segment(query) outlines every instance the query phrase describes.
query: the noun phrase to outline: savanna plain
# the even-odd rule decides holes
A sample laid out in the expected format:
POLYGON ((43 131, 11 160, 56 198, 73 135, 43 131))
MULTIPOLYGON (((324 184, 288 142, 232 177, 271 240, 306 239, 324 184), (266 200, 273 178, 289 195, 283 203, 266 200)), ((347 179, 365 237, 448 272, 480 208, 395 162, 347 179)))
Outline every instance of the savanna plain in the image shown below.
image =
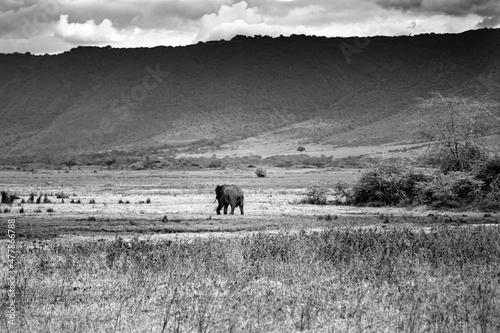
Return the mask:
POLYGON ((2 204, 0 218, 2 266, 0 270, 2 290, 0 332, 413 332, 500 332, 500 233, 498 213, 433 211, 423 207, 370 208, 339 205, 312 205, 299 203, 310 186, 334 184, 340 180, 352 186, 364 172, 359 169, 269 169, 266 178, 258 178, 251 168, 187 171, 153 170, 138 171, 109 170, 98 167, 84 167, 74 170, 0 171, 0 187, 21 197, 10 207, 2 204), (216 215, 215 190, 216 184, 238 184, 245 191, 245 214, 216 215), (9 221, 15 220, 16 325, 8 324, 7 313, 8 297, 7 230, 9 221), (31 192, 41 199, 41 203, 27 203, 31 192))

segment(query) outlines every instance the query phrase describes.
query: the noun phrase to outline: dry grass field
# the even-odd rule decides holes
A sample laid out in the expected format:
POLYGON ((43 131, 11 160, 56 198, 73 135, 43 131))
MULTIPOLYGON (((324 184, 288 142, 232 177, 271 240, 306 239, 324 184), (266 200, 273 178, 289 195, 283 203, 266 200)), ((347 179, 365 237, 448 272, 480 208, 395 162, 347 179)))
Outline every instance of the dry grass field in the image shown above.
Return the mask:
POLYGON ((41 170, 36 172, 0 171, 0 188, 17 194, 26 201, 32 192, 46 194, 51 203, 2 205, 0 255, 7 259, 7 220, 15 220, 17 246, 15 255, 16 279, 16 324, 9 324, 7 314, 9 276, 7 260, 0 270, 2 292, 0 332, 407 332, 498 332, 500 328, 500 234, 498 214, 443 212, 428 211, 424 208, 372 208, 326 205, 322 206, 297 204, 313 184, 334 184, 340 180, 352 185, 360 176, 362 169, 268 169, 268 178, 256 178, 253 169, 182 171, 130 171, 83 167, 72 171, 41 170), (239 184, 245 190, 245 215, 215 215, 215 185, 239 184), (63 202, 54 195, 62 192, 70 196, 63 202))

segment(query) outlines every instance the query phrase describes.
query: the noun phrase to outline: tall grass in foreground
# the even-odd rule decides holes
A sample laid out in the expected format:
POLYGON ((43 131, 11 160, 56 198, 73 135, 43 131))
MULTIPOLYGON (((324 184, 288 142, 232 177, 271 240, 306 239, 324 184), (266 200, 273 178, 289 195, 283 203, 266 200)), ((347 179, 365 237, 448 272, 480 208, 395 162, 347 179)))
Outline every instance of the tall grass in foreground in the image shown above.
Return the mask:
MULTIPOLYGON (((72 244, 47 243, 43 246, 28 244, 18 249, 19 281, 18 300, 21 305, 20 332, 280 332, 302 331, 345 332, 499 332, 500 325, 500 231, 498 227, 459 228, 445 227, 426 232, 407 230, 372 231, 346 230, 330 230, 312 233, 259 234, 242 238, 224 239, 196 239, 190 242, 138 240, 91 241, 72 244)), ((0 319, 0 330, 7 333, 5 321, 0 319)))

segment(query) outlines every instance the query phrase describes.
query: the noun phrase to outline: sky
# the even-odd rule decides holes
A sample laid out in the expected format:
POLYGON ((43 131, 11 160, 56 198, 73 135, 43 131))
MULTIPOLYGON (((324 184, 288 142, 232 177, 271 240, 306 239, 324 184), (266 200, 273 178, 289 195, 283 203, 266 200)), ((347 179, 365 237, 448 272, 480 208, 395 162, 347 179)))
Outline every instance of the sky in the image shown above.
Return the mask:
POLYGON ((488 27, 500 28, 500 0, 494 0, 23 0, 0 0, 0 53, 29 52, 36 54, 57 54, 78 46, 151 47, 160 45, 175 46, 192 44, 202 41, 230 39, 236 35, 267 35, 275 37, 282 35, 300 34, 333 37, 388 35, 392 36, 427 33, 457 33, 473 29, 488 27))

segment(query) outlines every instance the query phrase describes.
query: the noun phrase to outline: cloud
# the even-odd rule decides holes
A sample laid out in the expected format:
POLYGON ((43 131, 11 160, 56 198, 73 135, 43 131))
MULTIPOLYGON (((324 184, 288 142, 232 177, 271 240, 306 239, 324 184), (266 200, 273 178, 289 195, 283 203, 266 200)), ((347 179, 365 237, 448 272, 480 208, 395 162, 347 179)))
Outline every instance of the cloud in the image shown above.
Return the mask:
POLYGON ((126 37, 121 35, 121 33, 115 28, 110 20, 104 19, 100 24, 96 24, 93 19, 83 23, 68 23, 68 15, 61 15, 55 30, 57 36, 61 37, 65 40, 77 44, 97 43, 122 42, 126 37))
POLYGON ((247 2, 243 1, 231 6, 222 5, 217 13, 206 14, 201 19, 200 29, 194 41, 204 41, 218 39, 229 39, 237 34, 255 34, 259 31, 266 30, 270 30, 264 22, 264 17, 259 13, 257 8, 249 8, 247 2))
POLYGON ((0 0, 0 52, 29 51, 36 53, 47 52, 53 43, 55 52, 78 45, 101 44, 105 43, 118 47, 126 47, 166 45, 184 45, 199 41, 230 39, 237 34, 250 35, 268 35, 273 36, 297 34, 332 36, 357 36, 415 34, 433 32, 439 33, 460 32, 478 27, 492 27, 500 24, 500 1, 496 0, 260 0, 60 0, 0 0))
POLYGON ((443 14, 451 16, 462 17, 472 15, 476 15, 482 19, 477 25, 477 27, 496 27, 500 22, 500 2, 497 0, 376 0, 377 3, 384 8, 396 9, 404 11, 425 13, 432 14, 443 14))
POLYGON ((7 1, 0 5, 0 36, 9 35, 25 39, 41 35, 42 34, 49 30, 52 23, 58 16, 58 10, 59 6, 55 0, 47 0, 40 4, 33 0, 25 0, 24 2, 14 1, 7 1))

